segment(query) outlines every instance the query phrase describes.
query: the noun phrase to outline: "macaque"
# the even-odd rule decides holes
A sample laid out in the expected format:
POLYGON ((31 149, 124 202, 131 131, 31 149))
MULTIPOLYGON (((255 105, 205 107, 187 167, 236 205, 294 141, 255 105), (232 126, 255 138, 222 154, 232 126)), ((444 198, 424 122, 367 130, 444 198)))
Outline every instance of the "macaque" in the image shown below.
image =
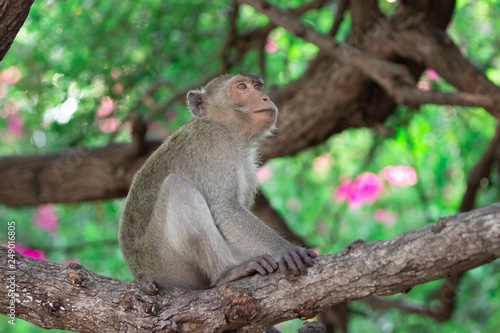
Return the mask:
POLYGON ((126 201, 119 229, 119 242, 126 263, 134 279, 138 281, 154 280, 161 286, 191 289, 208 289, 255 274, 265 275, 279 270, 284 273, 298 275, 307 273, 307 268, 314 264, 315 252, 290 244, 250 212, 257 188, 256 172, 258 161, 257 151, 259 143, 273 132, 278 111, 275 105, 263 91, 263 80, 258 76, 250 74, 222 75, 212 80, 200 91, 190 91, 187 96, 187 102, 194 117, 169 136, 145 163, 135 176, 126 201))

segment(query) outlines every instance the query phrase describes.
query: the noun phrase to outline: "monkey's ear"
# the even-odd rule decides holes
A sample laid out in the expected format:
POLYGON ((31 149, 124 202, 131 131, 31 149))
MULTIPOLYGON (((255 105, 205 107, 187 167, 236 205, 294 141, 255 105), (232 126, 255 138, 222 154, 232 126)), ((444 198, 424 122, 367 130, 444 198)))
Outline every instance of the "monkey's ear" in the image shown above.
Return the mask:
POLYGON ((205 97, 203 93, 199 91, 189 91, 187 95, 187 103, 194 117, 198 117, 204 114, 205 110, 204 106, 204 97, 205 97))

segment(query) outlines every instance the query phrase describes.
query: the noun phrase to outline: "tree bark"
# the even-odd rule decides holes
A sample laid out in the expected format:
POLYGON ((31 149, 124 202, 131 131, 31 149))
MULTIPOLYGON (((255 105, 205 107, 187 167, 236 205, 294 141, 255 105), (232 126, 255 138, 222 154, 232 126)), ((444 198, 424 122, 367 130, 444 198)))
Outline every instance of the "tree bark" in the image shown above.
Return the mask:
POLYGON ((0 3, 0 61, 2 60, 12 44, 18 32, 24 23, 29 13, 32 3, 33 5, 34 0, 18 0, 14 1, 10 0, 2 0, 0 3))
POLYGON ((121 197, 126 196, 134 175, 153 151, 157 149, 161 143, 160 141, 144 143, 144 152, 139 154, 134 144, 114 144, 102 148, 90 149, 78 147, 44 155, 22 156, 15 156, 0 158, 0 203, 12 206, 20 206, 56 202, 74 202, 121 197))
POLYGON ((9 284, 15 278, 15 315, 44 328, 55 328, 85 332, 110 331, 131 332, 156 331, 179 332, 221 332, 231 330, 239 332, 257 332, 278 322, 300 317, 310 318, 329 307, 342 302, 362 299, 371 296, 383 296, 409 291, 413 286, 460 273, 492 261, 500 256, 500 203, 488 207, 443 218, 430 225, 401 234, 389 240, 369 242, 356 241, 339 253, 321 256, 306 276, 294 277, 276 273, 266 276, 254 276, 214 289, 199 291, 191 291, 176 289, 160 289, 153 283, 139 283, 117 280, 95 274, 76 264, 64 266, 24 256, 14 252, 10 256, 8 248, 0 247, 0 274, 7 287, 0 289, 0 313, 9 314, 9 284), (15 265, 9 267, 9 259, 15 260, 15 265))

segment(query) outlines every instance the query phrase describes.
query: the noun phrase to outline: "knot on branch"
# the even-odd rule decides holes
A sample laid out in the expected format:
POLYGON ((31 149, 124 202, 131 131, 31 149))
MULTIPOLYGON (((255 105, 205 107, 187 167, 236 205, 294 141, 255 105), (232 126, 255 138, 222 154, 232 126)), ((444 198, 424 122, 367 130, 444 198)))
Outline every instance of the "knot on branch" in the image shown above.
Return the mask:
POLYGON ((142 284, 141 288, 147 295, 151 296, 155 296, 159 294, 160 293, 160 289, 158 285, 155 281, 147 281, 142 284))
POLYGON ((70 263, 65 269, 69 270, 73 270, 67 274, 67 277, 70 282, 75 285, 80 287, 84 287, 88 286, 89 276, 87 270, 81 265, 77 263, 70 263))
POLYGON ((51 316, 58 318, 62 316, 62 313, 70 307, 68 304, 64 304, 62 299, 57 297, 52 297, 47 294, 42 294, 41 296, 40 294, 41 305, 44 310, 51 316))
POLYGON ((341 255, 339 256, 344 256, 352 252, 356 249, 360 247, 360 245, 367 243, 365 241, 361 239, 356 239, 358 240, 355 240, 344 248, 339 254, 341 255))
POLYGON ((441 232, 446 226, 447 219, 445 218, 439 218, 436 222, 432 224, 432 232, 435 234, 437 234, 441 232))
POLYGON ((222 290, 221 298, 222 302, 221 311, 226 319, 228 323, 243 323, 251 321, 255 317, 257 313, 257 306, 250 292, 242 289, 231 288, 227 288, 222 290))
MULTIPOLYGON (((122 300, 122 305, 125 311, 134 310, 138 310, 150 315, 155 316, 159 315, 161 313, 162 307, 156 300, 149 297, 143 297, 135 291, 130 291, 123 295, 122 300)), ((153 284, 156 285, 156 283, 151 284, 151 283, 146 282, 147 285, 152 286, 153 284)))
POLYGON ((132 292, 127 292, 122 298, 122 304, 125 311, 127 311, 133 309, 133 305, 134 295, 132 292))

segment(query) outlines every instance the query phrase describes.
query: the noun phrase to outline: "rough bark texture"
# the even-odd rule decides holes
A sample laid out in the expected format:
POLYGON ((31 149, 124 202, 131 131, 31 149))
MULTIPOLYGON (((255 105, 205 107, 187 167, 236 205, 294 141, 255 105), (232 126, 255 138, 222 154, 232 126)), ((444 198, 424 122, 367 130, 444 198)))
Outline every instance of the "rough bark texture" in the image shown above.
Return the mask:
POLYGON ((29 13, 32 3, 33 5, 34 0, 2 0, 0 3, 0 61, 2 60, 13 42, 18 32, 24 23, 29 13))
MULTIPOLYGON (((187 291, 175 289, 159 290, 154 283, 137 283, 117 280, 95 274, 76 264, 71 264, 67 267, 16 254, 16 267, 8 267, 8 249, 1 247, 0 252, 0 275, 6 277, 15 276, 16 286, 15 311, 17 316, 43 327, 89 332, 119 331, 124 332, 160 331, 175 332, 220 332, 230 330, 241 332, 257 332, 277 322, 299 317, 311 317, 331 306, 342 302, 361 299, 371 296, 382 296, 409 291, 413 286, 459 273, 492 261, 500 256, 500 203, 488 207, 443 218, 431 225, 404 233, 392 239, 372 242, 356 241, 340 253, 321 256, 306 276, 292 277, 276 273, 269 276, 256 276, 238 281, 216 289, 200 291, 187 291)), ((9 302, 8 288, 0 288, 0 313, 7 314, 9 302)))

